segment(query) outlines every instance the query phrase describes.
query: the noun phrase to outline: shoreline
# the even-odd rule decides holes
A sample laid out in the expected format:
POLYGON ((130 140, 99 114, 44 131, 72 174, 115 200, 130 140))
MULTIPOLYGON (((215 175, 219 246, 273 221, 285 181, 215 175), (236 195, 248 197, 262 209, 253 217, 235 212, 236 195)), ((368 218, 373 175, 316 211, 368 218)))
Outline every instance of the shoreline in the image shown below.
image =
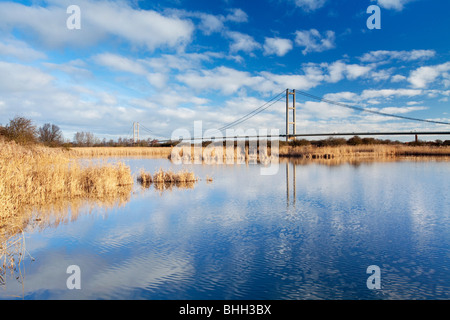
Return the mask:
POLYGON ((450 147, 417 146, 397 145, 368 145, 352 146, 347 145, 343 146, 328 146, 324 147, 306 146, 288 146, 280 147, 279 156, 283 158, 319 159, 382 159, 391 158, 391 159, 407 157, 421 157, 425 158, 430 157, 450 157, 450 147))
MULTIPOLYGON (((391 158, 414 157, 426 158, 429 157, 450 157, 450 146, 442 146, 438 147, 432 146, 420 146, 396 145, 363 145, 353 146, 349 145, 335 146, 280 146, 278 154, 279 158, 294 158, 314 160, 317 159, 380 159, 391 158)), ((173 147, 77 147, 67 151, 68 155, 73 158, 86 157, 139 157, 162 158, 170 158, 171 156, 173 147)), ((248 156, 248 146, 243 154, 248 156)), ((201 148, 204 151, 206 147, 201 148)), ((268 151, 272 149, 269 146, 268 151)))

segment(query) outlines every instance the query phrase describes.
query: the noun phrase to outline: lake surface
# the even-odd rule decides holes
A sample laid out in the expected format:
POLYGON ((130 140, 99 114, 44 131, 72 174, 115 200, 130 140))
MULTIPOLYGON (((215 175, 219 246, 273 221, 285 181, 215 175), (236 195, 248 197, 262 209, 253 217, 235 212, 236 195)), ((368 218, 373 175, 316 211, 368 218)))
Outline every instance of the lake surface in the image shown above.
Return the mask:
POLYGON ((151 172, 161 168, 192 169, 200 179, 192 188, 173 188, 169 190, 157 190, 152 186, 146 189, 136 184, 131 198, 119 205, 106 207, 89 204, 67 210, 67 216, 41 225, 38 221, 24 231, 26 254, 18 272, 12 275, 7 270, 5 283, 0 286, 0 299, 401 299, 450 299, 450 163, 443 161, 406 161, 329 165, 318 163, 303 163, 281 162, 275 175, 261 175, 261 165, 175 165, 165 159, 141 159, 123 158, 136 174, 142 167, 151 172), (71 264, 79 267, 81 289, 68 290, 67 281, 71 274, 66 270, 71 264), (367 268, 372 265, 378 266, 380 289, 369 289, 367 268), (213 177, 213 182, 206 182, 206 176, 213 177))

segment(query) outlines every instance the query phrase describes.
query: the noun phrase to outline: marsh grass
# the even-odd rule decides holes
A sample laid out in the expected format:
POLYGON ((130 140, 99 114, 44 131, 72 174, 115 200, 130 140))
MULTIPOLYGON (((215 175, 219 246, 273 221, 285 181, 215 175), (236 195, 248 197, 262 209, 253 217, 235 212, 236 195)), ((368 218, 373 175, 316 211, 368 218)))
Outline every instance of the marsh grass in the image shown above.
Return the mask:
POLYGON ((338 146, 331 146, 319 147, 308 145, 310 146, 281 146, 279 153, 280 157, 287 157, 307 159, 387 159, 416 156, 417 157, 445 157, 450 156, 450 147, 418 146, 396 145, 370 145, 352 146, 348 145, 338 146))
POLYGON ((87 203, 110 206, 120 204, 128 201, 132 192, 133 180, 130 168, 121 163, 96 163, 89 161, 83 164, 75 159, 71 159, 68 153, 58 149, 53 149, 37 145, 31 146, 22 146, 12 142, 6 142, 0 139, 0 284, 4 284, 7 268, 20 280, 21 274, 21 262, 26 252, 23 234, 23 230, 32 228, 58 224, 78 216, 79 208, 87 203))
POLYGON ((40 146, 26 147, 19 146, 13 142, 0 142, 0 225, 2 220, 21 213, 24 208, 37 207, 51 203, 61 199, 87 198, 100 200, 125 194, 130 192, 133 181, 130 168, 122 163, 96 163, 90 162, 83 164, 70 158, 68 154, 58 149, 52 149, 40 146))
POLYGON ((164 171, 163 169, 160 169, 153 174, 149 173, 142 169, 141 170, 137 177, 137 181, 144 187, 147 188, 153 184, 156 190, 165 190, 170 189, 174 186, 181 188, 193 188, 194 185, 198 180, 194 173, 184 170, 178 172, 174 172, 171 170, 164 171))
POLYGON ((278 157, 278 147, 274 148, 266 147, 261 147, 254 145, 250 145, 225 146, 221 143, 217 144, 211 144, 205 147, 186 146, 174 148, 168 158, 173 162, 178 163, 202 163, 214 165, 215 164, 239 164, 258 163, 267 164, 273 161, 276 161, 278 157))
POLYGON ((71 157, 82 157, 84 158, 89 157, 145 157, 166 158, 170 155, 172 148, 170 147, 81 147, 79 148, 72 148, 68 151, 71 157))

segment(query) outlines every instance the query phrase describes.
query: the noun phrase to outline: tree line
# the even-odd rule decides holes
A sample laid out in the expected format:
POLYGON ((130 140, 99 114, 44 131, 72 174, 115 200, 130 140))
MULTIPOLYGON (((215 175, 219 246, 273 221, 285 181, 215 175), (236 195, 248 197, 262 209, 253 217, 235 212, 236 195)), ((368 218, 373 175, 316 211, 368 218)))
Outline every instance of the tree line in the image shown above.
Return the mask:
POLYGON ((15 141, 16 143, 24 145, 40 143, 50 146, 59 146, 64 144, 62 132, 58 126, 53 124, 47 123, 38 128, 33 124, 32 120, 19 116, 14 117, 6 126, 0 126, 0 135, 9 140, 15 141))
POLYGON ((310 146, 310 145, 318 147, 335 146, 352 145, 350 146, 365 145, 386 145, 401 144, 421 146, 450 146, 450 140, 446 140, 424 141, 421 140, 409 142, 402 142, 398 140, 382 139, 378 139, 371 137, 366 137, 362 138, 358 136, 354 136, 348 139, 331 137, 326 139, 316 140, 298 139, 287 142, 280 142, 280 145, 301 146, 310 146))
MULTIPOLYGON (((0 135, 7 139, 23 145, 40 143, 52 147, 127 147, 131 146, 150 147, 155 147, 174 146, 177 142, 170 142, 162 143, 155 139, 147 139, 134 142, 133 139, 120 137, 116 140, 100 139, 90 132, 76 132, 72 141, 64 139, 61 129, 56 124, 46 123, 40 127, 35 126, 30 119, 21 116, 17 116, 5 126, 0 126, 0 135)), ((450 146, 450 140, 421 141, 405 142, 377 139, 369 137, 363 138, 355 136, 348 139, 340 138, 330 138, 319 140, 296 139, 288 142, 280 141, 280 146, 284 145, 297 146, 306 146, 311 145, 319 147, 330 146, 355 145, 390 144, 426 145, 437 146, 450 146)), ((211 141, 204 141, 202 145, 208 145, 211 141)))
POLYGON ((116 140, 111 139, 109 140, 97 138, 92 132, 76 132, 72 141, 64 139, 63 134, 59 126, 55 124, 46 123, 40 127, 37 127, 32 120, 21 116, 17 116, 13 119, 5 126, 0 126, 0 135, 7 140, 10 140, 22 145, 42 144, 51 147, 113 147, 136 146, 141 146, 145 147, 152 146, 165 146, 165 144, 161 144, 158 140, 152 139, 142 140, 136 143, 132 139, 122 138, 121 137, 116 140))

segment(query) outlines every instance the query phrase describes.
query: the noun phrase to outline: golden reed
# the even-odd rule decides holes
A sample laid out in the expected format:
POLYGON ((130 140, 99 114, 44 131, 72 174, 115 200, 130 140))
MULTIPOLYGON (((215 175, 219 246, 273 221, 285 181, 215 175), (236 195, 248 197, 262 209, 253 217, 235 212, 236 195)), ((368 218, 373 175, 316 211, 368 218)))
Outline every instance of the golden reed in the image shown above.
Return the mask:
POLYGON ((417 146, 397 145, 369 145, 353 146, 345 145, 343 146, 326 146, 322 147, 310 146, 284 146, 280 147, 279 154, 280 157, 288 157, 308 159, 379 159, 398 158, 407 156, 424 157, 446 157, 450 156, 450 147, 417 146))
POLYGON ((120 195, 131 191, 133 180, 130 168, 119 162, 115 164, 107 163, 94 164, 90 163, 83 165, 78 161, 70 158, 70 154, 59 149, 52 149, 40 146, 23 147, 12 142, 0 141, 0 221, 13 215, 19 214, 25 208, 47 205, 59 199, 87 198, 100 199, 109 198, 113 195, 120 195))
POLYGON ((143 170, 142 169, 138 175, 137 180, 143 187, 148 188, 152 184, 154 185, 155 189, 160 190, 171 189, 171 187, 175 186, 179 188, 192 188, 198 180, 194 173, 185 170, 178 172, 174 172, 170 170, 166 171, 161 169, 153 174, 154 175, 143 170))
POLYGON ((170 155, 172 148, 170 147, 81 147, 79 148, 70 148, 69 154, 73 157, 149 157, 166 158, 170 155))

